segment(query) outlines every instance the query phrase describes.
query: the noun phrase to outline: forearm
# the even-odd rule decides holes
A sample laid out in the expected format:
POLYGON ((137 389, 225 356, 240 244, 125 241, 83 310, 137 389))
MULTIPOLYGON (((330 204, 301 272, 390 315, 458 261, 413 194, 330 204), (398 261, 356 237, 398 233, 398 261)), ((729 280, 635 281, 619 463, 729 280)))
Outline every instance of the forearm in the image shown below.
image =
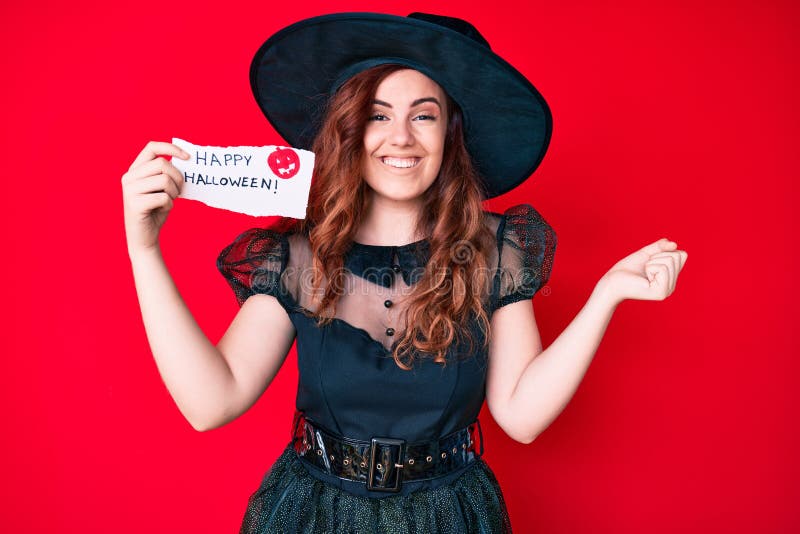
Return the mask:
POLYGON ((524 429, 523 435, 531 442, 561 413, 571 399, 584 376, 594 356, 617 304, 601 280, 595 288, 585 305, 567 327, 550 346, 531 361, 523 372, 509 403, 509 413, 513 415, 517 427, 524 429))
POLYGON ((164 382, 181 412, 197 430, 213 427, 225 405, 225 399, 231 399, 235 382, 229 367, 219 350, 210 342, 197 323, 182 299, 164 262, 159 249, 155 248, 146 252, 131 253, 131 262, 144 324, 150 346, 159 371, 164 382))

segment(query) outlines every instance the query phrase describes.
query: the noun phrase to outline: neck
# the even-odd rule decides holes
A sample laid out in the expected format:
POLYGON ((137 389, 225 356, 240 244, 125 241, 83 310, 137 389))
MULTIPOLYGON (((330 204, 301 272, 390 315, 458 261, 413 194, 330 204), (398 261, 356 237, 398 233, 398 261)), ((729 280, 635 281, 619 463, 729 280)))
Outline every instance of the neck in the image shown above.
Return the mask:
POLYGON ((374 196, 368 203, 362 223, 354 240, 363 244, 392 246, 408 244, 422 239, 426 237, 417 233, 416 224, 419 218, 421 206, 421 202, 408 202, 396 201, 374 196))

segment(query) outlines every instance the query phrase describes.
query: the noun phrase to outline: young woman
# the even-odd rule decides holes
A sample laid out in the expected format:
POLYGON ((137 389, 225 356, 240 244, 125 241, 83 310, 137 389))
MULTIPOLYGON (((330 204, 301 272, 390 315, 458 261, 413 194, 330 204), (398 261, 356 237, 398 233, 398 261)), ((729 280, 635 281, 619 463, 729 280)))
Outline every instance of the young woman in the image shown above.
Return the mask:
POLYGON ((363 13, 322 16, 290 26, 269 39, 254 58, 250 81, 263 112, 290 144, 316 152, 315 171, 306 219, 246 231, 220 254, 218 265, 242 307, 216 348, 202 333, 176 290, 159 252, 158 232, 183 184, 181 173, 161 156, 189 157, 169 143, 149 143, 122 178, 128 246, 148 338, 161 375, 183 414, 198 431, 222 426, 245 412, 270 384, 296 338, 299 369, 297 411, 289 444, 249 501, 241 532, 509 532, 511 527, 501 491, 488 465, 481 459, 483 444, 477 417, 484 399, 498 425, 513 439, 528 444, 562 411, 582 379, 616 305, 625 298, 660 300, 671 294, 687 254, 663 238, 624 258, 599 280, 588 302, 562 334, 543 352, 530 300, 549 278, 556 244, 556 234, 535 209, 524 203, 499 214, 482 210, 482 200, 506 192, 526 179, 541 161, 550 137, 550 115, 544 100, 527 80, 491 51, 476 29, 460 19, 414 14, 407 18, 363 13))

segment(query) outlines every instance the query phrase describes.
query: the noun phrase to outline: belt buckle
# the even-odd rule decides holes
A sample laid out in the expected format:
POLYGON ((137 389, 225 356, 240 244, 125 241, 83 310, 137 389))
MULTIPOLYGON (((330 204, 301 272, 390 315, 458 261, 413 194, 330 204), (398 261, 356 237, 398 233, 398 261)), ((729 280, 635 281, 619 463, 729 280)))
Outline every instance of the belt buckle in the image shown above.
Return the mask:
POLYGON ((369 468, 367 476, 367 490, 398 493, 401 489, 403 462, 406 440, 389 438, 371 438, 369 468), (387 485, 387 481, 391 481, 394 477, 394 485, 387 485), (380 475, 376 477, 376 467, 380 475), (396 449, 397 453, 393 454, 396 449))

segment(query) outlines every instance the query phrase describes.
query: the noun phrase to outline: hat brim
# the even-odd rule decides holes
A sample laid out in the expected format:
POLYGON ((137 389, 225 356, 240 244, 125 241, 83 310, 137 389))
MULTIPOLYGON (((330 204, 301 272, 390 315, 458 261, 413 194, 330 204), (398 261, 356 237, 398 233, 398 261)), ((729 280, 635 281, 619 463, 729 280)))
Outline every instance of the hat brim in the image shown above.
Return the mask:
POLYGON ((334 90, 348 78, 371 66, 387 63, 399 63, 420 71, 438 83, 460 106, 464 115, 466 146, 483 181, 489 199, 512 189, 529 177, 539 165, 547 149, 552 131, 552 117, 546 102, 533 85, 512 66, 485 46, 453 30, 424 20, 374 13, 340 13, 306 19, 285 28, 271 37, 260 47, 251 64, 250 83, 259 107, 278 133, 293 147, 310 150, 321 123, 326 104, 334 90))

